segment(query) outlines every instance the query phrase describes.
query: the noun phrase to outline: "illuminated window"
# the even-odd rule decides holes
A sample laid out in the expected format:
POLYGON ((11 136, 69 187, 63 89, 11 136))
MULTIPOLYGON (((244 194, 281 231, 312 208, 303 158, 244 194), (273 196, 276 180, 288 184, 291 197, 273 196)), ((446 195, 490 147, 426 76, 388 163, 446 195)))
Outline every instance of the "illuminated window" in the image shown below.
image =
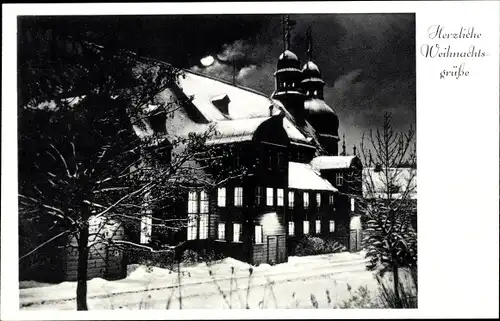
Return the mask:
POLYGON ((241 233, 241 224, 237 223, 234 223, 233 226, 233 242, 240 242, 241 238, 240 239, 241 233))
POLYGON ((320 220, 316 220, 315 223, 315 232, 316 234, 320 234, 321 230, 321 222, 320 220))
POLYGON ((303 221, 303 233, 305 234, 309 234, 309 221, 303 221))
POLYGON ((309 194, 308 192, 304 192, 303 195, 303 200, 304 208, 308 208, 309 206, 309 194))
POLYGON ((236 206, 241 207, 243 203, 243 188, 241 187, 235 187, 234 190, 234 206, 236 206))
POLYGON ((329 204, 332 205, 334 204, 334 196, 335 195, 331 194, 329 196, 329 204))
POLYGON ((198 213, 198 193, 195 191, 190 191, 188 195, 188 213, 198 213))
POLYGON ((140 243, 144 244, 149 243, 151 239, 152 227, 152 216, 150 215, 145 215, 141 217, 141 226, 140 243))
POLYGON ((342 186, 343 184, 343 174, 341 173, 336 173, 336 185, 338 186, 342 186))
POLYGON ((288 222, 288 235, 290 236, 294 236, 294 232, 295 232, 294 230, 295 226, 294 228, 294 223, 295 222, 292 221, 288 222))
POLYGON ((269 206, 273 206, 273 201, 274 197, 273 192, 273 188, 266 188, 266 205, 269 206))
POLYGON ((259 244, 262 243, 263 243, 263 233, 262 226, 260 225, 256 225, 255 228, 255 243, 259 244))
POLYGON ((277 189, 277 206, 283 206, 284 204, 284 190, 282 189, 277 189))
POLYGON ((208 214, 200 214, 199 219, 199 239, 207 239, 208 237, 208 214))
POLYGON ((289 191, 288 202, 289 207, 292 208, 294 207, 294 193, 293 191, 289 191))
POLYGON ((223 222, 218 224, 218 239, 221 240, 225 240, 225 222, 224 224, 223 222))
POLYGON ((320 193, 316 193, 316 201, 318 209, 320 206, 321 208, 321 195, 320 193))
POLYGON ((255 198, 256 196, 255 202, 256 200, 256 205, 259 206, 262 204, 262 189, 263 191, 262 187, 258 186, 256 188, 255 198))
POLYGON ((187 235, 187 240, 193 240, 197 239, 197 229, 198 225, 197 214, 188 214, 188 218, 187 235))
POLYGON ((220 188, 218 188, 218 206, 221 207, 225 207, 226 205, 226 188, 224 187, 220 188))
POLYGON ((209 211, 209 200, 206 191, 201 191, 200 194, 200 213, 208 213, 209 211))
POLYGON ((353 198, 352 197, 350 201, 351 203, 351 211, 354 212, 355 210, 355 199, 353 198))
POLYGON ((331 220, 329 222, 329 230, 330 232, 334 232, 335 230, 335 221, 331 220))

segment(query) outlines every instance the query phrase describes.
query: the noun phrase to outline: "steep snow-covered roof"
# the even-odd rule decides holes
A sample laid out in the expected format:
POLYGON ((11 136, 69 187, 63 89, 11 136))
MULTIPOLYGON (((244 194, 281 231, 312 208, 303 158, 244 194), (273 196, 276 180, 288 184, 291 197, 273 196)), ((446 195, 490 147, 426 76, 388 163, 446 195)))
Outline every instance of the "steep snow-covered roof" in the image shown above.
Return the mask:
POLYGON ((313 169, 310 165, 305 163, 289 162, 289 188, 308 190, 323 190, 337 192, 338 190, 334 187, 325 179, 320 176, 318 172, 313 169))
MULTIPOLYGON (((240 86, 236 86, 232 84, 187 70, 184 70, 184 76, 179 77, 179 86, 185 95, 193 97, 192 103, 200 112, 208 122, 217 121, 224 121, 228 118, 213 104, 213 100, 227 95, 229 99, 228 108, 228 116, 233 120, 255 118, 269 117, 270 113, 270 106, 272 106, 271 115, 279 115, 285 107, 277 100, 272 99, 263 94, 251 89, 240 86)), ((296 141, 308 144, 310 142, 306 138, 286 116, 283 120, 283 126, 289 137, 292 141, 296 141)))
POLYGON ((214 123, 215 132, 214 137, 210 139, 207 143, 215 144, 216 143, 225 143, 247 141, 252 140, 254 134, 257 129, 262 123, 271 118, 272 117, 260 117, 258 118, 244 119, 230 120, 218 121, 214 123))
POLYGON ((356 156, 317 156, 311 161, 311 165, 315 168, 319 170, 330 169, 346 169, 350 167, 352 163, 356 156))
POLYGON ((408 168, 388 168, 388 176, 387 178, 384 170, 380 171, 375 171, 374 168, 367 168, 363 170, 363 194, 365 198, 383 198, 387 197, 387 191, 388 185, 393 185, 394 192, 391 195, 393 199, 401 198, 404 193, 408 193, 408 198, 412 199, 416 199, 417 195, 417 174, 416 169, 408 168))

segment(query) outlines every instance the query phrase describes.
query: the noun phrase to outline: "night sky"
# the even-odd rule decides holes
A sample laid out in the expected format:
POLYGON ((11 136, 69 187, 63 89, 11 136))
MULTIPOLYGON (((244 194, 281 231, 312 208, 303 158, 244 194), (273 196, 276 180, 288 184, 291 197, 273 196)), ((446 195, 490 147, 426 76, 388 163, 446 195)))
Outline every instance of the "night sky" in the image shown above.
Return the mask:
MULTIPOLYGON (((325 100, 338 114, 340 122, 339 134, 345 133, 349 153, 352 152, 352 144, 358 143, 362 132, 380 125, 384 110, 392 111, 395 128, 404 131, 410 123, 415 127, 416 116, 415 51, 415 14, 392 14, 350 14, 290 15, 290 19, 296 21, 292 33, 290 49, 298 55, 303 63, 306 59, 307 42, 305 37, 307 28, 311 25, 313 38, 313 59, 320 67, 325 83, 325 100)), ((23 37, 23 27, 35 24, 38 28, 49 29, 71 35, 84 35, 103 45, 110 42, 117 46, 135 51, 141 55, 166 61, 180 67, 191 69, 229 80, 233 78, 233 69, 230 62, 234 57, 237 69, 237 83, 271 94, 274 88, 273 75, 278 57, 284 48, 280 15, 187 15, 163 16, 111 16, 39 18, 20 19, 20 37, 23 37), (212 55, 218 59, 209 67, 202 67, 199 60, 206 55, 212 55)))

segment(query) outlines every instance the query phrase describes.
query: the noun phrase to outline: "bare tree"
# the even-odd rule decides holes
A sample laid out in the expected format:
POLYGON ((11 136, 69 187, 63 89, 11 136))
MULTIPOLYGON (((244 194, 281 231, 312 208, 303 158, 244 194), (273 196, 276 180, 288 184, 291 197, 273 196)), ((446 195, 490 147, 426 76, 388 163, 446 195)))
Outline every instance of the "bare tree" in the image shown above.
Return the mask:
POLYGON ((383 125, 375 131, 370 131, 367 136, 363 135, 360 145, 360 157, 364 167, 362 176, 362 191, 353 191, 352 196, 355 200, 364 224, 364 245, 367 251, 366 257, 371 259, 367 269, 378 271, 381 275, 390 270, 393 274, 395 300, 400 301, 400 278, 398 273, 401 268, 409 268, 416 271, 417 261, 416 203, 416 162, 415 133, 411 127, 407 132, 395 132, 391 124, 391 113, 385 112, 383 125))
MULTIPOLYGON (((41 238, 30 250, 20 255, 20 260, 54 243, 64 247, 74 248, 78 254, 77 285, 77 310, 87 310, 87 263, 90 251, 102 245, 123 249, 130 247, 140 247, 150 251, 174 251, 175 245, 159 250, 150 246, 127 240, 116 240, 112 234, 103 233, 104 228, 112 226, 115 232, 125 224, 140 226, 144 215, 151 215, 152 209, 162 207, 165 201, 174 202, 184 197, 188 189, 197 188, 210 189, 231 178, 239 176, 236 172, 223 166, 224 150, 208 147, 205 143, 215 132, 209 125, 204 131, 183 137, 171 137, 167 140, 163 129, 158 135, 151 127, 151 120, 158 115, 163 120, 188 101, 164 102, 156 99, 158 93, 174 85, 181 73, 171 66, 113 48, 105 48, 71 38, 72 49, 76 48, 77 53, 57 56, 55 60, 45 60, 44 56, 35 56, 21 62, 22 80, 30 85, 20 87, 21 104, 19 108, 19 187, 20 223, 30 222, 41 238), (152 110, 147 109, 147 105, 157 106, 152 110)), ((186 226, 186 218, 172 213, 171 217, 155 217, 155 224, 166 232, 178 230, 186 226)))

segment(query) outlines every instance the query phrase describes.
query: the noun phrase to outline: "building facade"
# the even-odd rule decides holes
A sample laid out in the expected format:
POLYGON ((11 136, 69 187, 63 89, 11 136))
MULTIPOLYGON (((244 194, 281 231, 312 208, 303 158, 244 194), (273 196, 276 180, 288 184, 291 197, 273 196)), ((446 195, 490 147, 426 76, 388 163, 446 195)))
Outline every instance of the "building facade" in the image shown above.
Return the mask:
MULTIPOLYGON (((167 135, 186 135, 191 132, 201 132, 214 125, 217 131, 208 143, 230 151, 228 164, 244 166, 251 169, 244 177, 229 180, 212 190, 199 190, 195 188, 186 196, 179 209, 188 219, 188 228, 169 236, 157 235, 145 225, 145 233, 151 237, 140 238, 147 243, 178 243, 185 242, 195 248, 206 247, 215 248, 224 254, 253 264, 267 263, 272 264, 287 261, 291 244, 305 235, 333 238, 353 252, 361 249, 350 240, 352 218, 355 214, 348 186, 356 180, 346 178, 361 174, 362 164, 356 156, 338 156, 338 118, 333 109, 325 103, 323 95, 323 82, 319 68, 312 60, 312 42, 309 40, 308 61, 302 66, 296 54, 289 49, 289 31, 286 32, 284 52, 278 57, 275 75, 275 89, 271 97, 248 88, 184 69, 176 87, 167 89, 158 95, 166 102, 192 98, 186 107, 176 109, 173 117, 165 119, 167 135)), ((168 212, 159 215, 168 216, 168 212)))

